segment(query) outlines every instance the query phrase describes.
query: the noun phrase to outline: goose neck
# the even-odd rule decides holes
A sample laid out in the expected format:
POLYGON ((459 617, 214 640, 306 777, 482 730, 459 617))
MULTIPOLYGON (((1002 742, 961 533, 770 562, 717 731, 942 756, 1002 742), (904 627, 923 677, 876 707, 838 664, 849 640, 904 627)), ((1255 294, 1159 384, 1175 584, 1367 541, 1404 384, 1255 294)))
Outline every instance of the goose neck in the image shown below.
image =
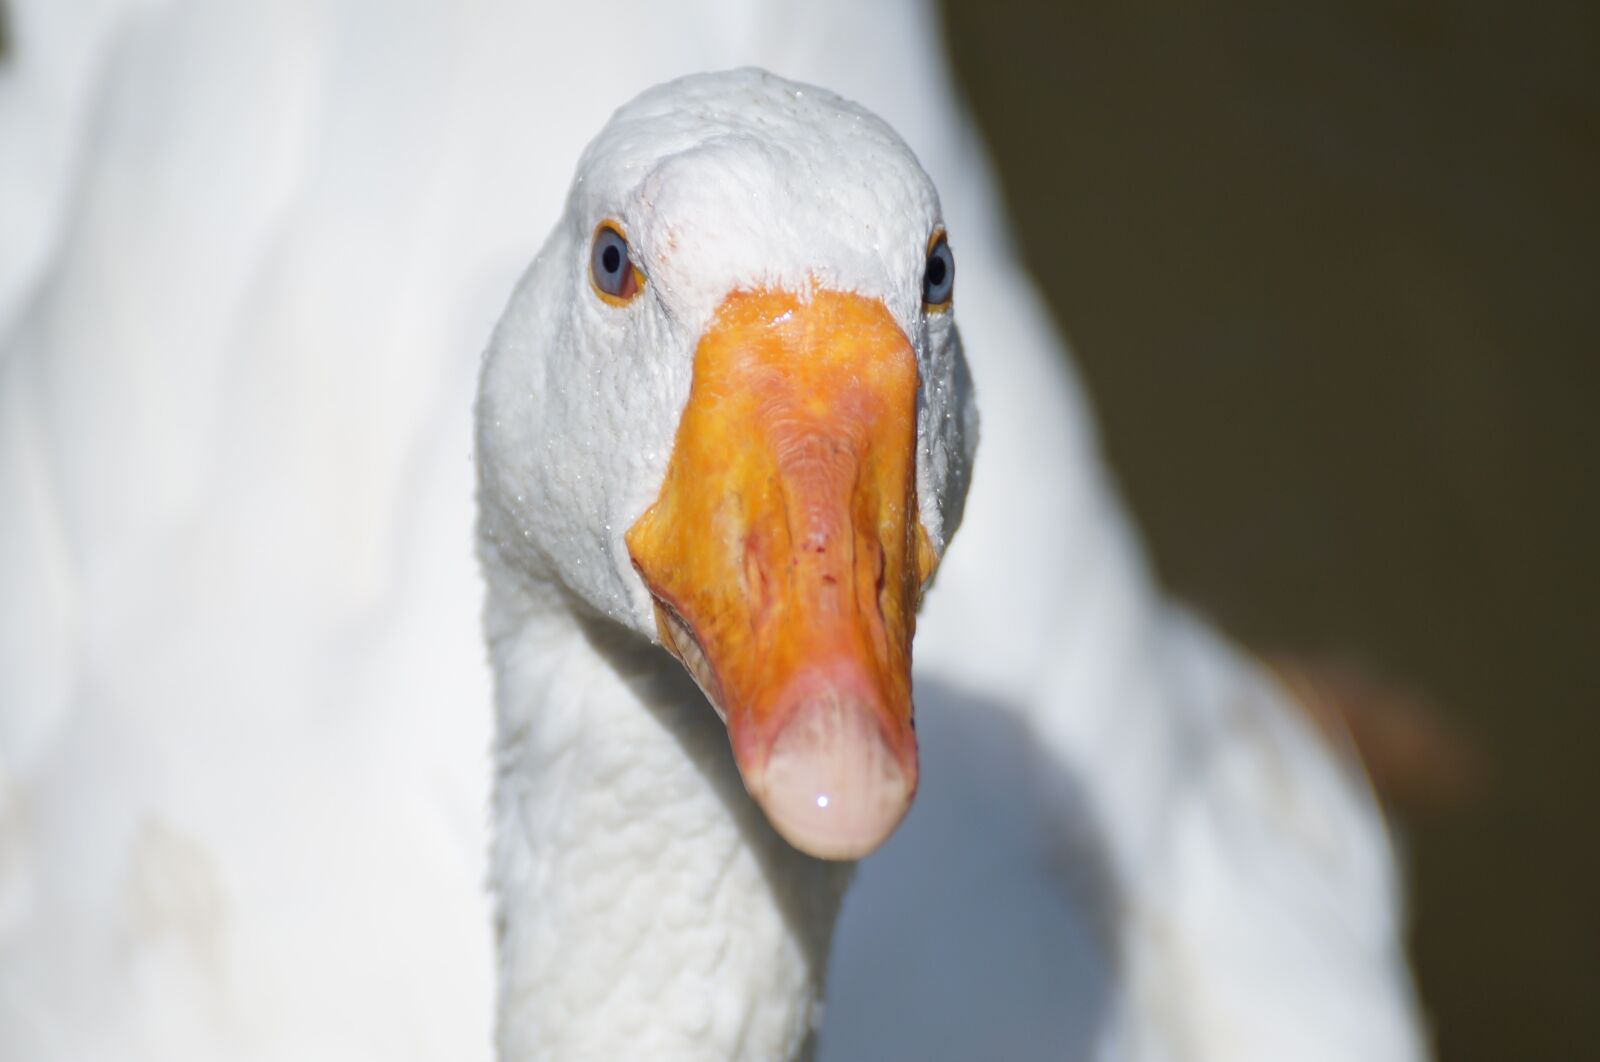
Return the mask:
POLYGON ((523 606, 514 614, 491 590, 488 625, 498 683, 492 886, 496 894, 499 955, 498 1046, 502 1060, 649 1057, 803 1057, 810 1049, 831 933, 849 869, 800 855, 774 834, 741 786, 720 721, 677 664, 658 648, 598 618, 583 619, 571 609, 523 606))

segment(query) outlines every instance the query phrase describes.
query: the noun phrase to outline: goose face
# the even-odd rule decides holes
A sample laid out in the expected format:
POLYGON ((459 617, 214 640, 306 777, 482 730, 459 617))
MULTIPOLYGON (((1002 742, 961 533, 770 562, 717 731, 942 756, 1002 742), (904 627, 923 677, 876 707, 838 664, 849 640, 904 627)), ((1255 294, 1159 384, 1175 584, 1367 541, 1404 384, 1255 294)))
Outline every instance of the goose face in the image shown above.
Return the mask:
POLYGON ((753 70, 683 79, 651 90, 618 112, 582 158, 563 219, 518 288, 487 355, 478 405, 481 530, 485 554, 530 586, 555 583, 572 599, 662 644, 682 661, 724 718, 743 780, 778 833, 819 858, 858 858, 880 845, 904 815, 918 782, 909 669, 916 606, 961 515, 975 436, 971 391, 952 319, 928 266, 943 229, 935 190, 911 153, 883 122, 834 95, 753 70))

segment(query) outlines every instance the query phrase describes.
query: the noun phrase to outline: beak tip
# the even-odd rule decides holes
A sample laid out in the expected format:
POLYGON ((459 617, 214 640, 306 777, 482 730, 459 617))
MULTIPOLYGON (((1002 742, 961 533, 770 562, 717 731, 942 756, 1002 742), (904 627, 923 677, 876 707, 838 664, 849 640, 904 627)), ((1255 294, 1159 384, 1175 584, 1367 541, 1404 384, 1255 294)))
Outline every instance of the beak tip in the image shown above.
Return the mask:
POLYGON ((880 846, 896 828, 908 810, 915 788, 915 749, 911 750, 909 769, 876 720, 881 711, 869 701, 825 688, 796 703, 771 746, 765 769, 746 783, 776 830, 793 846, 815 857, 832 860, 860 860, 880 846))

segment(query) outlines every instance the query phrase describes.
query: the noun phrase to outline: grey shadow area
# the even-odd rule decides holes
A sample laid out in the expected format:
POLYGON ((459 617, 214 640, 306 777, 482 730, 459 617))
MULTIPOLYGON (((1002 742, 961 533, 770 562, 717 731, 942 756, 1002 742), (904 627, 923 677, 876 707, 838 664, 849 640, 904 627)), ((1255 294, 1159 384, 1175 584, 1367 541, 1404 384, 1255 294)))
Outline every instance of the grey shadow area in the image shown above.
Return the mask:
POLYGON ((884 848, 861 864, 835 935, 819 1057, 824 1062, 900 1059, 934 1062, 1000 1059, 1015 1062, 1091 1058, 1110 1021, 1117 974, 1111 932, 1115 896, 1105 849, 1090 825, 1081 789, 1061 768, 1043 759, 1022 720, 1003 708, 934 683, 919 683, 916 696, 921 769, 918 796, 905 822, 884 848))

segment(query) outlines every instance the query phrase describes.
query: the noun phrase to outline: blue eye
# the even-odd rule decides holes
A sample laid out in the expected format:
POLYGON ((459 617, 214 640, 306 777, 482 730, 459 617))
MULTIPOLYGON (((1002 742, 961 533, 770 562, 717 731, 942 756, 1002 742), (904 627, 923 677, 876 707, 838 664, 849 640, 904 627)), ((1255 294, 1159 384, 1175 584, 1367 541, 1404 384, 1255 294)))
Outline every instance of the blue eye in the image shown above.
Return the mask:
POLYGON ((639 292, 640 276, 631 259, 627 240, 614 224, 609 222, 602 222, 595 232, 590 261, 591 280, 597 292, 608 302, 618 306, 630 300, 639 292))
POLYGON ((929 249, 924 274, 924 303, 930 309, 942 309, 948 306, 952 298, 955 273, 955 262, 944 233, 940 231, 935 237, 929 249))

